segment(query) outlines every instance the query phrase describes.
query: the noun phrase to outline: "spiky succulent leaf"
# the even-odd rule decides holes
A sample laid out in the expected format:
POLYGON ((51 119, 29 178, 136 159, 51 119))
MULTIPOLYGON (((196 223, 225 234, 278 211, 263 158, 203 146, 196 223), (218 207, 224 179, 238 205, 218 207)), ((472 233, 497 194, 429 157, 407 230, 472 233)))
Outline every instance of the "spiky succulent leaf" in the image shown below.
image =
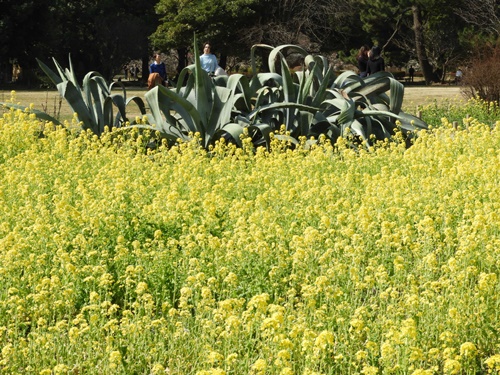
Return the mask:
POLYGON ((33 108, 27 107, 24 105, 13 103, 4 102, 0 102, 0 106, 2 106, 8 108, 21 110, 35 115, 36 117, 37 118, 43 121, 51 122, 56 125, 63 126, 63 125, 60 121, 46 113, 42 111, 33 108))

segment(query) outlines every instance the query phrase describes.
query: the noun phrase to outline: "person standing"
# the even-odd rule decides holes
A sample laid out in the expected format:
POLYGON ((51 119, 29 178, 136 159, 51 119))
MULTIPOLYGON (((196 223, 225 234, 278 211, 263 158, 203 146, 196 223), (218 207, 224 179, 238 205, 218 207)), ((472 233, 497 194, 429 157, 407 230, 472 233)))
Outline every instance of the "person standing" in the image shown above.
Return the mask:
POLYGON ((367 76, 367 67, 369 47, 367 45, 363 45, 358 52, 357 57, 358 68, 360 77, 363 78, 367 76))
POLYGON ((218 65, 217 59, 215 55, 211 53, 211 45, 209 42, 205 42, 203 46, 203 53, 200 57, 201 68, 211 75, 214 75, 218 65))
POLYGON ((166 86, 166 80, 167 76, 165 63, 161 61, 161 57, 160 53, 155 53, 153 56, 154 60, 149 67, 148 88, 149 90, 159 84, 166 86))
POLYGON ((381 48, 378 46, 373 46, 369 53, 369 58, 367 62, 367 74, 368 76, 377 72, 381 71, 385 71, 385 64, 384 60, 381 56, 381 48))
POLYGON ((409 81, 412 82, 414 81, 414 77, 415 69, 414 70, 413 66, 410 66, 409 71, 409 81))
POLYGON ((460 84, 463 76, 463 73, 461 69, 459 68, 458 68, 455 74, 455 84, 460 84))

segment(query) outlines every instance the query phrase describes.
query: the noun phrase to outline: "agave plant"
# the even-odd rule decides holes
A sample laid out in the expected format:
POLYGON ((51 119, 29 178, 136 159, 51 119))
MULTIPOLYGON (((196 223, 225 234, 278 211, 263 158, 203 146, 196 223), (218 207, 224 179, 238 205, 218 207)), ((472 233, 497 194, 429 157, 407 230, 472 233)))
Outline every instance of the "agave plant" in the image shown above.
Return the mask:
POLYGON ((347 132, 360 137, 368 146, 372 137, 378 140, 391 138, 399 127, 406 136, 414 134, 418 130, 427 128, 427 124, 418 118, 402 111, 402 106, 404 94, 404 86, 388 72, 379 72, 363 79, 353 72, 349 71, 339 75, 328 92, 329 98, 324 101, 322 112, 327 117, 328 121, 337 127, 337 133, 343 135, 347 132))
MULTIPOLYGON (((325 57, 310 55, 300 47, 292 45, 285 45, 274 48, 266 45, 258 45, 259 47, 270 49, 269 60, 270 74, 278 74, 278 67, 281 72, 280 78, 273 78, 273 82, 279 85, 273 101, 268 101, 263 105, 257 101, 251 117, 270 124, 274 129, 280 124, 284 125, 288 135, 287 138, 296 144, 299 136, 314 137, 324 134, 334 142, 341 136, 352 135, 362 140, 369 148, 373 139, 378 140, 390 138, 398 127, 407 135, 411 134, 420 129, 427 128, 427 124, 415 116, 404 113, 401 109, 405 87, 388 72, 381 72, 364 79, 349 70, 336 78, 325 57), (301 54, 304 60, 303 69, 292 74, 285 59, 285 51, 301 54)), ((253 86, 266 80, 258 74, 252 78, 253 86)), ((255 56, 252 52, 252 63, 255 56)))
MULTIPOLYGON (((126 106, 132 102, 136 104, 142 116, 146 114, 146 109, 142 98, 135 96, 127 99, 125 86, 120 82, 114 82, 108 85, 104 78, 97 72, 92 71, 86 74, 81 87, 78 83, 72 65, 71 58, 69 58, 69 69, 63 69, 55 59, 53 59, 55 65, 58 72, 57 74, 41 61, 37 59, 39 65, 55 85, 60 95, 64 98, 75 113, 82 124, 82 129, 85 130, 89 129, 97 135, 101 135, 106 127, 121 127, 130 122, 126 115, 126 106), (121 90, 121 94, 115 93, 111 93, 115 86, 119 86, 121 90), (114 106, 117 110, 116 116, 114 113, 114 106)), ((57 125, 63 125, 59 120, 44 112, 18 104, 10 103, 0 103, 7 107, 25 110, 33 114, 42 121, 49 121, 57 125)))
POLYGON ((126 115, 126 106, 132 102, 136 104, 141 114, 146 115, 146 110, 142 98, 135 96, 127 99, 125 88, 121 82, 113 82, 109 85, 99 72, 92 71, 86 74, 83 79, 82 86, 79 85, 72 65, 71 57, 69 57, 69 69, 63 69, 59 63, 53 58, 58 74, 37 58, 40 67, 55 85, 60 95, 65 98, 71 108, 77 115, 82 124, 82 128, 85 130, 89 129, 94 133, 98 135, 102 134, 106 126, 110 128, 123 126, 129 121, 126 115), (121 86, 122 94, 112 93, 112 89, 117 85, 121 86), (114 113, 114 106, 117 110, 116 116, 114 113))
POLYGON ((276 137, 289 140, 295 143, 300 135, 309 132, 303 131, 315 123, 314 118, 319 109, 308 94, 312 89, 313 75, 299 82, 294 80, 282 51, 294 52, 305 56, 309 56, 305 50, 298 46, 290 45, 284 45, 276 48, 265 44, 259 44, 252 47, 251 51, 252 71, 257 72, 255 53, 257 49, 264 49, 269 51, 269 62, 270 72, 254 74, 250 82, 250 92, 254 98, 252 111, 246 114, 247 122, 255 127, 255 132, 259 131, 264 137, 260 142, 254 139, 255 144, 269 144, 269 138, 265 135, 272 131, 277 131, 284 125, 289 135, 277 134, 276 137), (275 67, 278 62, 278 69, 275 67))
POLYGON ((242 111, 247 112, 251 108, 248 78, 242 75, 232 75, 218 85, 201 67, 195 36, 194 41, 195 63, 183 69, 180 73, 177 86, 171 89, 161 86, 157 86, 146 93, 145 98, 150 108, 152 114, 148 116, 149 125, 173 142, 178 139, 189 140, 197 133, 201 140, 203 147, 207 147, 215 141, 224 136, 230 136, 237 144, 241 145, 240 137, 246 124, 238 122, 237 117, 242 111), (183 87, 182 82, 187 82, 183 87))

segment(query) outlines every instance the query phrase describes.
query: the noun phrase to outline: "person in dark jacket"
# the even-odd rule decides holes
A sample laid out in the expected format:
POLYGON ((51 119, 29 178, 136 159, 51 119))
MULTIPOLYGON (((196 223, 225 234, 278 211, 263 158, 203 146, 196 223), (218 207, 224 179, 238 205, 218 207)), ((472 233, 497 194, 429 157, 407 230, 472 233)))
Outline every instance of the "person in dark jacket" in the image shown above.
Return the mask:
POLYGON ((368 53, 370 49, 367 45, 363 45, 360 49, 357 55, 357 60, 359 72, 359 76, 363 78, 367 76, 367 71, 368 53))
POLYGON ((161 61, 161 57, 160 53, 155 53, 153 56, 154 60, 149 67, 148 89, 151 89, 157 85, 162 85, 166 86, 167 75, 165 63, 161 61))
POLYGON ((369 53, 369 57, 367 63, 367 74, 368 76, 374 73, 385 70, 385 64, 384 60, 381 56, 381 48, 378 46, 373 46, 369 53))

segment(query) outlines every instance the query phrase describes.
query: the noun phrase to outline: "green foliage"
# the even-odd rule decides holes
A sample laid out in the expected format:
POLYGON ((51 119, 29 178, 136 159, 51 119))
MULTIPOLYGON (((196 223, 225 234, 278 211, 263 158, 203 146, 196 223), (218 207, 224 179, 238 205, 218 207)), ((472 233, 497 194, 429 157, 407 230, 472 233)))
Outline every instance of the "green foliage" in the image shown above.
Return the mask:
POLYGON ((155 8, 160 20, 158 27, 150 37, 152 44, 158 48, 166 50, 171 48, 184 47, 191 44, 193 31, 197 33, 202 40, 208 40, 217 41, 216 46, 217 51, 225 50, 223 45, 227 43, 225 53, 238 48, 238 44, 234 45, 233 41, 239 39, 235 37, 239 31, 247 25, 252 24, 252 17, 254 13, 251 7, 260 1, 256 0, 207 0, 192 2, 173 0, 159 0, 155 8))
POLYGON ((34 78, 39 68, 34 57, 53 57, 61 61, 71 54, 77 75, 81 79, 87 70, 97 70, 108 80, 118 73, 120 68, 131 59, 137 59, 149 55, 148 37, 156 28, 156 17, 154 13, 155 0, 132 1, 128 0, 107 0, 97 2, 93 0, 70 1, 48 0, 22 0, 18 1, 2 0, 2 13, 0 17, 0 34, 4 38, 0 50, 0 70, 2 74, 0 81, 3 83, 9 80, 10 60, 15 59, 23 69, 23 83, 32 85, 36 83, 34 78))

